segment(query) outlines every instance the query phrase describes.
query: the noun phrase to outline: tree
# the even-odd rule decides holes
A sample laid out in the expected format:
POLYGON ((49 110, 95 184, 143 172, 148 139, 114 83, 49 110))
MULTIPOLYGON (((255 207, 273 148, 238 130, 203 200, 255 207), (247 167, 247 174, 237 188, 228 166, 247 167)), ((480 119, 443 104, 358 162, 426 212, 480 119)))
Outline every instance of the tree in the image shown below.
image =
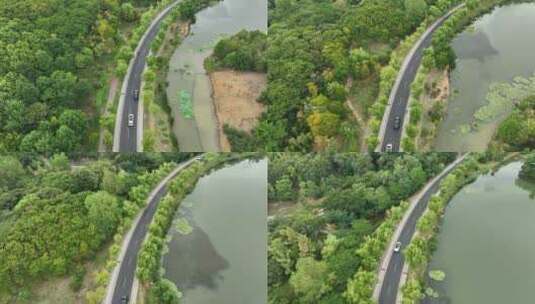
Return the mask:
POLYGON ((296 268, 296 272, 292 274, 289 281, 291 285, 300 298, 303 303, 317 303, 318 299, 325 293, 329 291, 330 287, 328 283, 329 277, 327 266, 324 262, 314 260, 311 256, 297 259, 296 268))
POLYGON ((79 53, 75 55, 75 63, 78 68, 81 69, 85 68, 89 66, 93 63, 94 58, 93 57, 93 53, 91 49, 86 47, 79 53))
POLYGON ((56 131, 55 138, 55 145, 58 151, 73 151, 77 150, 79 141, 78 137, 74 130, 73 130, 67 126, 63 125, 56 131))
POLYGON ((69 159, 68 158, 65 154, 66 153, 58 153, 60 154, 55 154, 51 157, 49 162, 52 169, 53 170, 64 171, 70 169, 69 159))
POLYGON ((374 70, 375 63, 370 54, 362 48, 351 50, 350 54, 350 58, 354 68, 354 76, 361 79, 369 76, 374 70))
POLYGON ((333 136, 337 134, 340 123, 340 119, 338 115, 328 112, 314 112, 308 116, 307 121, 310 128, 314 136, 325 136, 329 137, 333 136))
POLYGON ((520 178, 531 180, 535 180, 535 154, 532 153, 527 156, 526 157, 519 174, 520 178))
POLYGON ((37 79, 37 86, 41 93, 41 100, 49 105, 58 106, 62 105, 64 106, 73 104, 76 98, 76 92, 72 89, 77 87, 77 77, 70 72, 60 71, 54 71, 50 77, 42 76, 37 79))
POLYGON ((120 218, 120 210, 118 206, 117 198, 105 191, 100 191, 86 196, 84 203, 88 211, 88 219, 100 233, 99 234, 103 236, 103 239, 112 235, 115 230, 120 218))
POLYGON ((137 19, 137 15, 135 11, 134 6, 129 2, 125 2, 121 4, 120 12, 121 10, 121 17, 124 21, 131 22, 136 20, 137 19))
POLYGON ((123 60, 121 59, 117 61, 117 64, 115 72, 117 76, 122 77, 126 74, 128 67, 127 63, 123 60))
POLYGON ((284 176, 284 177, 278 180, 277 181, 275 186, 276 194, 276 198, 279 200, 286 201, 290 201, 295 200, 296 196, 296 192, 293 188, 292 182, 288 176, 284 176))
POLYGON ((25 176, 26 173, 22 165, 19 160, 12 156, 2 156, 0 159, 0 189, 8 190, 16 188, 22 185, 23 181, 21 177, 25 176))
POLYGON ((409 14, 409 17, 413 24, 417 24, 425 17, 428 8, 425 0, 404 0, 405 11, 409 14))
POLYGON ((348 283, 347 289, 344 295, 350 303, 361 304, 373 304, 372 295, 373 289, 376 279, 375 273, 366 271, 359 271, 348 283))

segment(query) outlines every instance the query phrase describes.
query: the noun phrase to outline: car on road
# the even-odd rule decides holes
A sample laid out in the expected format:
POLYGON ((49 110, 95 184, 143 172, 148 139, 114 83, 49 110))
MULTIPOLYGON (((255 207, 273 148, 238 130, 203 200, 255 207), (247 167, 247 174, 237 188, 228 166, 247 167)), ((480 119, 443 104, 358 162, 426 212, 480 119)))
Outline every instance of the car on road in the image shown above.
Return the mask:
POLYGON ((196 155, 195 160, 199 161, 203 159, 203 156, 201 155, 198 156, 197 157, 196 155))
POLYGON ((137 89, 133 91, 134 100, 136 101, 139 100, 139 89, 138 91, 137 89))
POLYGON ((128 117, 128 125, 129 127, 133 127, 134 125, 134 114, 129 114, 128 117))
POLYGON ((401 248, 401 242, 399 241, 397 242, 396 243, 394 248, 394 252, 399 252, 401 248))
POLYGON ((394 127, 393 125, 394 130, 399 130, 401 126, 401 120, 399 116, 396 116, 394 119, 394 127))
POLYGON ((127 304, 129 300, 128 296, 124 295, 126 296, 122 296, 121 299, 121 304, 127 304))
POLYGON ((385 148, 385 152, 393 152, 393 145, 390 143, 386 145, 385 148))

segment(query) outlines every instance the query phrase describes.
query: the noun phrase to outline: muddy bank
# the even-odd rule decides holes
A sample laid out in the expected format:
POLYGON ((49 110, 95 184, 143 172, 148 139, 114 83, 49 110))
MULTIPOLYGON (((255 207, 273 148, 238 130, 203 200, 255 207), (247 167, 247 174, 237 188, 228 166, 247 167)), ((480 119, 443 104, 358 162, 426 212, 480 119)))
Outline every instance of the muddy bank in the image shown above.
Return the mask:
POLYGON ((262 73, 250 72, 239 72, 230 70, 211 72, 209 75, 213 90, 213 98, 218 124, 220 148, 224 151, 230 151, 230 145, 223 131, 223 125, 227 124, 237 129, 248 132, 255 126, 257 121, 264 109, 264 106, 256 101, 266 86, 267 82, 266 75, 262 73))

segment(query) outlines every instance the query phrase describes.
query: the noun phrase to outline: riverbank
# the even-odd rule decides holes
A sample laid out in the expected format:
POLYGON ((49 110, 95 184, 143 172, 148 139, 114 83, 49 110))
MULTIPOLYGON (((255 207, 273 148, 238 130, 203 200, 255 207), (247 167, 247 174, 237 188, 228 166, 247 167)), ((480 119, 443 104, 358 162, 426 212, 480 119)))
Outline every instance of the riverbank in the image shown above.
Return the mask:
POLYGON ((251 153, 234 154, 230 153, 205 153, 199 161, 194 162, 175 176, 168 184, 168 192, 161 200, 156 207, 156 211, 138 255, 136 275, 134 286, 139 278, 140 286, 139 291, 145 298, 142 303, 163 303, 162 297, 177 299, 180 297, 180 292, 169 280, 165 279, 160 271, 161 265, 161 258, 163 253, 165 240, 167 233, 171 226, 174 215, 176 211, 185 198, 194 188, 200 178, 213 170, 226 163, 237 160, 256 157, 259 154, 251 153))
POLYGON ((166 236, 166 249, 162 257, 162 266, 165 271, 164 277, 178 287, 183 294, 181 303, 213 303, 215 298, 218 304, 245 303, 267 303, 265 296, 267 292, 267 252, 266 248, 267 240, 266 210, 267 204, 267 159, 253 160, 247 159, 225 164, 205 175, 198 181, 193 190, 183 201, 173 217, 173 222, 166 236))
POLYGON ((422 304, 454 303, 494 304, 509 303, 530 303, 535 293, 531 287, 535 281, 533 269, 535 255, 535 246, 529 240, 535 231, 535 224, 532 220, 535 215, 534 197, 530 195, 530 190, 535 189, 535 184, 519 177, 523 161, 506 163, 496 172, 488 172, 479 176, 475 182, 465 187, 452 198, 440 226, 440 233, 436 236, 435 249, 426 270, 444 273, 438 280, 426 279, 426 285, 432 288, 434 296, 423 299, 422 304))
POLYGON ((520 99, 526 86, 525 82, 533 72, 533 55, 531 51, 535 46, 529 39, 518 38, 529 34, 527 30, 533 26, 533 4, 525 1, 499 0, 487 0, 480 3, 478 7, 466 10, 468 13, 441 29, 444 39, 440 42, 433 42, 433 50, 442 49, 441 53, 450 52, 450 63, 441 70, 450 70, 452 96, 448 98, 447 106, 443 108, 437 130, 432 139, 432 148, 437 151, 483 151, 487 149, 499 123, 513 107, 514 100, 520 99), (503 24, 507 24, 509 31, 502 31, 503 24), (510 33, 515 31, 516 35, 511 37, 510 33))
POLYGON ((418 221, 417 227, 413 237, 410 243, 404 251, 406 263, 404 267, 404 273, 407 273, 406 278, 401 281, 405 283, 400 286, 400 293, 398 293, 398 302, 418 304, 422 298, 426 296, 432 297, 437 293, 426 285, 428 273, 426 273, 430 259, 436 247, 436 239, 446 207, 452 198, 462 189, 467 185, 475 181, 482 173, 487 172, 495 165, 495 161, 485 161, 482 155, 472 154, 456 169, 446 177, 440 185, 439 190, 431 199, 427 209, 423 215, 418 221))
MULTIPOLYGON (((171 105, 169 105, 165 89, 166 85, 166 77, 170 67, 167 63, 159 66, 155 70, 155 75, 153 88, 153 101, 144 108, 144 125, 145 125, 143 137, 144 151, 170 152, 178 149, 177 141, 171 129, 173 122, 173 118, 170 114, 171 110, 171 105)), ((157 51, 155 57, 160 62, 169 62, 174 50, 189 34, 191 25, 191 20, 183 21, 178 19, 173 21, 164 32, 161 45, 157 51)))
POLYGON ((204 66, 204 60, 213 53, 215 45, 224 37, 230 36, 243 30, 265 30, 267 17, 265 0, 224 0, 195 14, 195 21, 191 28, 191 32, 174 51, 169 61, 169 71, 166 78, 166 91, 173 121, 172 130, 177 140, 180 151, 220 151, 219 127, 213 98, 213 90, 210 78, 204 66), (243 15, 244 11, 249 13, 243 15))
MULTIPOLYGON (((431 151, 433 142, 438 126, 444 115, 444 110, 447 106, 450 95, 450 85, 449 70, 440 70, 435 68, 431 68, 421 65, 411 87, 411 95, 409 99, 409 110, 406 116, 406 123, 403 127, 402 142, 402 147, 405 152, 426 151, 431 151)), ((424 54, 423 62, 428 58, 429 54, 424 54)))
POLYGON ((258 98, 267 85, 267 78, 264 73, 248 72, 241 72, 230 70, 210 72, 209 76, 213 90, 212 98, 214 102, 219 132, 219 143, 222 151, 226 152, 231 151, 231 146, 223 130, 226 124, 241 131, 250 132, 257 122, 265 107, 257 101, 258 98))
MULTIPOLYGON (((439 186, 439 191, 431 199, 427 209, 418 222, 416 230, 410 243, 403 252, 406 261, 403 272, 407 273, 404 285, 399 286, 401 293, 401 298, 403 303, 418 303, 427 291, 424 291, 424 279, 428 261, 432 251, 432 242, 438 230, 440 218, 443 214, 448 203, 455 194, 467 184, 473 182, 480 173, 480 167, 473 155, 468 159, 444 179, 439 186)), ((400 297, 399 291, 397 296, 400 297)))

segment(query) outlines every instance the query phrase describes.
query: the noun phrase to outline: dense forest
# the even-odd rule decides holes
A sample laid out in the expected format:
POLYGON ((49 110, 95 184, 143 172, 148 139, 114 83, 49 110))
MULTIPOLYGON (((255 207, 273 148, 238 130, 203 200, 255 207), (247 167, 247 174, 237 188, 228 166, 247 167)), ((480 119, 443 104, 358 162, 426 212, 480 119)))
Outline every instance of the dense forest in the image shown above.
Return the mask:
MULTIPOLYGON (((123 232, 127 231, 133 217, 144 204, 147 195, 154 185, 158 182, 174 167, 168 162, 179 162, 192 155, 184 153, 181 154, 152 154, 112 155, 71 160, 63 154, 57 154, 48 159, 36 155, 0 156, 0 303, 18 301, 31 300, 33 284, 57 277, 69 276, 71 280, 70 286, 74 290, 79 290, 85 277, 85 262, 94 259, 96 254, 110 241, 121 242, 123 232)), ((87 303, 98 303, 102 298, 110 271, 103 268, 96 276, 101 286, 94 292, 87 292, 87 303)), ((118 246, 109 250, 112 256, 118 252, 118 246)))
POLYGON ((278 304, 293 303, 347 303, 344 293, 348 287, 348 281, 357 271, 362 262, 356 252, 367 238, 384 219, 387 210, 405 200, 422 187, 425 182, 438 173, 456 157, 451 153, 405 154, 341 154, 327 153, 319 154, 275 153, 270 155, 268 192, 270 209, 268 261, 269 302, 278 304))
POLYGON ((380 68, 388 63, 391 52, 402 39, 414 31, 427 15, 441 10, 436 7, 450 7, 454 1, 440 0, 393 0, 348 1, 306 0, 302 1, 285 0, 281 1, 269 1, 269 22, 268 47, 265 54, 268 71, 268 86, 260 100, 268 106, 251 137, 243 133, 241 138, 234 138, 232 143, 235 150, 252 146, 256 149, 270 151, 306 151, 334 146, 340 149, 358 150, 359 142, 371 112, 381 110, 372 108, 378 93, 380 68), (358 98, 357 109, 361 117, 356 119, 345 103, 352 94, 358 98))
POLYGON ((121 28, 137 20, 138 15, 137 6, 152 4, 156 1, 78 0, 69 1, 61 0, 38 0, 22 1, 0 0, 0 151, 46 152, 71 151, 80 151, 84 145, 95 144, 97 135, 95 131, 98 124, 97 106, 95 100, 94 92, 104 85, 100 80, 125 38, 120 32, 121 28))

